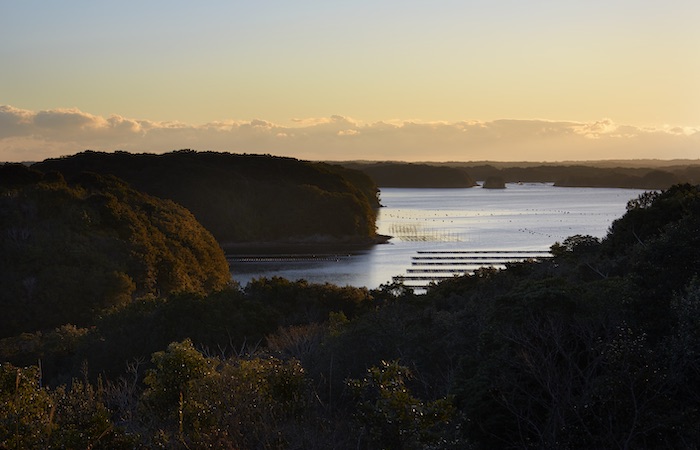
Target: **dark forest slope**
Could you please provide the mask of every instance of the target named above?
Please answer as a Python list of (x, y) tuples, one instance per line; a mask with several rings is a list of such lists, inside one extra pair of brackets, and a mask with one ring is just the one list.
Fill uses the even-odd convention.
[(229, 269), (222, 250), (209, 232), (204, 229), (186, 209), (174, 203), (137, 192), (116, 178), (87, 173), (75, 178), (75, 182), (67, 184), (59, 174), (44, 175), (20, 165), (0, 165), (0, 306), (0, 335), (4, 336), (71, 323), (78, 325), (91, 323), (95, 316), (108, 309), (130, 303), (134, 298), (185, 290), (204, 293), (227, 286), (230, 279)]
[(137, 189), (158, 197), (170, 199), (188, 208), (203, 225), (224, 245), (235, 243), (325, 239), (364, 241), (368, 242), (374, 237), (377, 201), (377, 189), (372, 180), (359, 172), (326, 164), (305, 162), (290, 158), (183, 150), (164, 154), (132, 154), (124, 152), (106, 153), (87, 151), (73, 156), (48, 160), (35, 164), (33, 168), (43, 171), (58, 171), (70, 178), (83, 171), (111, 174), (127, 181)]

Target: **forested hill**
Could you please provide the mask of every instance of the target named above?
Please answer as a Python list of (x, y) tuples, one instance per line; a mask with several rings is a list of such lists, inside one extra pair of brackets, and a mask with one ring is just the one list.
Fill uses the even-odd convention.
[(648, 189), (666, 189), (675, 184), (684, 182), (700, 183), (700, 167), (697, 163), (685, 165), (666, 165), (654, 164), (649, 161), (641, 161), (635, 165), (621, 161), (614, 165), (595, 161), (570, 163), (496, 162), (459, 162), (425, 163), (349, 161), (340, 163), (344, 166), (366, 172), (380, 187), (412, 187), (416, 188), (453, 187), (470, 187), (474, 185), (474, 180), (483, 181), (490, 178), (501, 179), (508, 183), (523, 182), (551, 182), (560, 187), (606, 187)]
[(344, 167), (360, 170), (371, 177), (379, 187), (424, 188), (463, 188), (476, 186), (476, 182), (465, 169), (461, 168), (423, 164), (378, 162), (379, 163), (343, 163)]
[(552, 182), (561, 187), (605, 187), (647, 189), (666, 189), (673, 185), (682, 181), (692, 181), (699, 180), (697, 171), (689, 167), (684, 169), (662, 168), (620, 167), (597, 167), (580, 164), (576, 165), (559, 165), (551, 164), (525, 167), (507, 166), (498, 168), (493, 165), (475, 165), (463, 167), (466, 171), (479, 180), (484, 180), (490, 177), (499, 177), (508, 182)]
[(85, 171), (114, 175), (125, 180), (139, 190), (163, 198), (170, 199), (188, 208), (224, 247), (239, 243), (295, 241), (371, 242), (375, 235), (376, 209), (379, 205), (376, 186), (370, 178), (360, 172), (333, 165), (265, 155), (250, 155), (182, 150), (164, 154), (134, 154), (123, 152), (107, 153), (87, 151), (72, 156), (46, 160), (31, 166), (41, 171), (59, 171), (69, 179)]
[(230, 280), (228, 265), (221, 249), (211, 234), (198, 223), (189, 211), (171, 201), (159, 199), (136, 191), (114, 177), (87, 173), (68, 183), (57, 173), (43, 174), (20, 165), (0, 165), (0, 298), (0, 337), (59, 326), (68, 323), (79, 325), (92, 324), (95, 318), (106, 311), (128, 304), (135, 298), (185, 290), (204, 293), (227, 286)]

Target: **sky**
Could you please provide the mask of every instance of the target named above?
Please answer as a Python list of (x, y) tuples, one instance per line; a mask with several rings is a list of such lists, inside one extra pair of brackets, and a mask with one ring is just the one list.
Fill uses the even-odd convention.
[(266, 153), (313, 160), (498, 161), (538, 161), (700, 158), (700, 3), (696, 0), (587, 0), (539, 0), (321, 1), (297, 0), (223, 1), (76, 1), (0, 0), (0, 161), (33, 161), (90, 150), (158, 153), (185, 148), (243, 153)]

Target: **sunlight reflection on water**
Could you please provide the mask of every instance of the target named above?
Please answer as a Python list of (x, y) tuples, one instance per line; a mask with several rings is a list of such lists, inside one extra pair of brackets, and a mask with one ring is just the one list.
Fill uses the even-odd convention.
[(232, 275), (235, 280), (244, 285), (253, 278), (279, 276), (292, 280), (303, 279), (315, 283), (329, 283), (373, 288), (392, 281), (393, 276), (407, 276), (418, 251), (533, 250), (547, 250), (554, 243), (576, 234), (604, 237), (613, 221), (623, 215), (628, 201), (639, 196), (643, 190), (607, 188), (560, 188), (541, 183), (508, 184), (506, 190), (488, 190), (477, 187), (462, 189), (415, 189), (385, 188), (381, 190), (381, 202), (384, 206), (380, 211), (378, 219), (378, 233), (395, 236), (389, 243), (351, 254), (308, 255), (304, 257), (251, 260), (230, 260)]

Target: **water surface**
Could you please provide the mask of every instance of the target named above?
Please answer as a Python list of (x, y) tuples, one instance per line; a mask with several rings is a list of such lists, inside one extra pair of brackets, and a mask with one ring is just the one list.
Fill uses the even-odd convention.
[[(561, 188), (548, 183), (512, 184), (502, 190), (491, 190), (478, 187), (459, 189), (421, 189), (385, 188), (381, 190), (381, 202), (384, 206), (380, 211), (377, 224), (379, 233), (394, 236), (388, 243), (353, 253), (254, 256), (230, 259), (232, 278), (244, 285), (253, 278), (278, 276), (293, 280), (305, 279), (311, 282), (374, 288), (391, 281), (396, 277), (404, 277), (408, 286), (415, 277), (425, 278), (432, 273), (436, 276), (449, 276), (453, 273), (473, 270), (472, 264), (480, 259), (498, 267), (498, 259), (511, 254), (506, 252), (540, 252), (548, 250), (551, 245), (577, 234), (604, 237), (613, 221), (623, 215), (628, 201), (639, 196), (643, 190), (607, 188)], [(418, 285), (428, 283), (415, 281)]]

